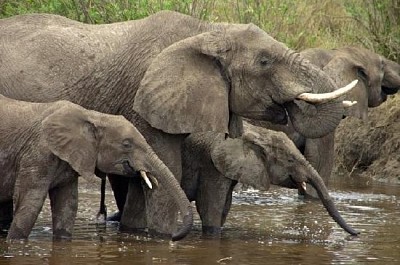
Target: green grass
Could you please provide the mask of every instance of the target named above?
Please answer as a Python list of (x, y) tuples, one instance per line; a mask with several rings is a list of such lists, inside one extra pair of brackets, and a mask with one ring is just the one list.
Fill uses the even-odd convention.
[(332, 48), (347, 45), (357, 45), (366, 47), (396, 61), (400, 61), (400, 0), (276, 0), (131, 0), (0, 0), (0, 17), (7, 17), (23, 13), (41, 12), (59, 14), (80, 21), (93, 24), (106, 23), (142, 18), (161, 10), (174, 10), (206, 20), (220, 22), (220, 21), (236, 23), (254, 23), (282, 42), (286, 43), (289, 47), (299, 50), (310, 47), (317, 47)]

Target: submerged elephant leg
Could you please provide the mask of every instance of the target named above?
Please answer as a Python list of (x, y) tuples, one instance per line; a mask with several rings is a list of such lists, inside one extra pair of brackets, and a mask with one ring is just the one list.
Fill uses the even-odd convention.
[[(143, 199), (138, 187), (131, 182), (129, 188), (126, 199), (130, 206), (125, 206), (121, 219), (121, 225), (124, 229), (133, 230), (143, 228), (142, 221), (138, 222), (136, 221), (132, 223), (127, 221), (137, 219), (134, 215), (143, 214), (143, 200), (145, 204), (146, 223), (149, 230), (150, 234), (163, 235), (170, 237), (177, 229), (177, 220), (178, 206), (176, 202), (172, 199), (171, 192), (176, 192), (165, 188), (164, 184), (163, 175), (157, 175), (157, 173), (162, 174), (161, 171), (153, 174), (158, 178), (159, 186), (150, 190), (146, 188), (144, 193), (145, 199)], [(143, 135), (149, 136), (147, 141), (161, 160), (166, 165), (176, 178), (178, 182), (176, 183), (178, 186), (181, 178), (181, 146), (185, 135), (167, 135), (144, 124), (138, 124), (138, 129), (141, 130)]]
[[(303, 153), (305, 157), (319, 174), (324, 182), (326, 186), (328, 186), (332, 171), (334, 163), (334, 139), (335, 131), (323, 137), (314, 139), (306, 139), (304, 153)], [(299, 190), (299, 195), (303, 196), (307, 199), (319, 199), (317, 191), (309, 184), (307, 184), (306, 192)]]
[(231, 181), (230, 189), (228, 190), (226, 198), (225, 206), (223, 210), (222, 219), (222, 226), (224, 225), (229, 212), (232, 204), (232, 194), (235, 187), (238, 182), (236, 181), (228, 180)]
[(131, 178), (126, 186), (128, 192), (129, 188), (129, 196), (127, 196), (123, 212), (124, 213), (121, 217), (120, 222), (121, 220), (120, 229), (123, 231), (142, 231), (146, 228), (147, 224), (146, 220), (146, 216), (145, 197), (141, 183), (141, 178)]
[(78, 177), (74, 181), (63, 186), (57, 187), (49, 190), (49, 195), (52, 215), (53, 233), (53, 237), (58, 239), (65, 238), (71, 238), (78, 207)]
[(230, 208), (232, 192), (234, 186), (237, 182), (221, 176), (216, 170), (211, 170), (215, 172), (204, 172), (200, 180), (196, 200), (196, 206), (202, 222), (202, 230), (204, 235), (211, 236), (219, 236), (220, 234)]
[(1, 234), (10, 227), (10, 225), (13, 219), (13, 202), (12, 200), (10, 201), (0, 203), (0, 234)]
[(129, 184), (129, 178), (122, 177), (118, 175), (111, 174), (107, 174), (112, 189), (118, 210), (119, 211), (113, 214), (108, 217), (107, 218), (108, 221), (120, 221), (126, 200)]
[(14, 196), (14, 209), (15, 207), (14, 217), (9, 230), (7, 237), (7, 239), (27, 239), (34, 225), (42, 207), (46, 198), (47, 194), (47, 188), (38, 187), (35, 189), (16, 189)]

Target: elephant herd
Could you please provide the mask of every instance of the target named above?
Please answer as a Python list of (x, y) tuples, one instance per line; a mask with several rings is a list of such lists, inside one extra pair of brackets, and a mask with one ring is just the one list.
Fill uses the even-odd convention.
[[(343, 220), (328, 193), (327, 185), (333, 165), (334, 131), (344, 116), (353, 116), (366, 119), (368, 107), (377, 107), (400, 88), (400, 65), (368, 50), (356, 46), (331, 50), (317, 49), (294, 52), (253, 24), (211, 23), (172, 11), (162, 11), (143, 19), (103, 25), (85, 24), (56, 15), (44, 14), (20, 15), (0, 20), (0, 226), (6, 228), (8, 239), (27, 239), (48, 193), (50, 199), (54, 238), (71, 238), (77, 208), (78, 176), (95, 183), (108, 177), (119, 212), (109, 218), (120, 222), (120, 229), (143, 230), (180, 240), (190, 232), (193, 220), (191, 201), (195, 201), (205, 234), (219, 235), (229, 212), (233, 189), (238, 182), (266, 189), (272, 184), (299, 190), (300, 194), (319, 198), (332, 218), (347, 232), (353, 235), (359, 234)], [(179, 213), (183, 221), (177, 221)]]

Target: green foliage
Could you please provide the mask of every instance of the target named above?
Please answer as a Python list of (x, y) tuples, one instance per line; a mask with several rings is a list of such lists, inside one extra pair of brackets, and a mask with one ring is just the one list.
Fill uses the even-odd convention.
[(36, 12), (54, 13), (87, 23), (97, 24), (143, 18), (160, 10), (174, 10), (206, 20), (218, 22), (253, 23), (259, 26), (276, 38), (291, 47), (298, 50), (310, 47), (319, 47), (332, 48), (347, 45), (359, 45), (375, 51), (393, 60), (400, 61), (400, 0), (275, 0), (24, 0), (0, 0), (0, 18), (8, 17), (13, 15)]

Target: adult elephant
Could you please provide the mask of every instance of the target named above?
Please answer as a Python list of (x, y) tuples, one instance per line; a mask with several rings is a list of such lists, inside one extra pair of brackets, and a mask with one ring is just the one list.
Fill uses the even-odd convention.
[(352, 235), (359, 234), (346, 223), (337, 210), (322, 179), (317, 172), (309, 163), (285, 133), (267, 129), (244, 122), (244, 132), (241, 138), (232, 139), (226, 138), (221, 134), (211, 132), (192, 134), (185, 141), (183, 152), (183, 173), (182, 186), (190, 201), (196, 201), (196, 206), (202, 222), (203, 234), (215, 236), (220, 234), (223, 225), (230, 209), (233, 189), (238, 182), (248, 185), (254, 186), (263, 190), (268, 190), (271, 184), (293, 189), (306, 190), (306, 183), (315, 188), (321, 201), (330, 215), (344, 230)]
[[(396, 94), (400, 87), (400, 65), (381, 56), (369, 50), (359, 47), (352, 46), (329, 50), (318, 48), (307, 49), (301, 52), (302, 55), (329, 75), (335, 82), (339, 86), (357, 78), (359, 81), (352, 91), (346, 95), (346, 99), (353, 101), (358, 101), (356, 105), (347, 108), (346, 116), (351, 116), (365, 120), (368, 118), (368, 108), (378, 107), (381, 104), (386, 101), (388, 95)], [(334, 131), (323, 137), (317, 138), (310, 138), (303, 135), (295, 130), (290, 122), (287, 127), (267, 122), (249, 121), (255, 124), (268, 128), (285, 132), (295, 143), (308, 160), (317, 170), (328, 186), (329, 181), (334, 164), (334, 158), (335, 134)], [(311, 186), (304, 195), (314, 197), (318, 197), (315, 191)]]
[[(106, 25), (87, 25), (54, 15), (29, 15), (17, 16), (0, 21), (0, 92), (9, 97), (29, 101), (53, 101), (57, 99), (67, 99), (86, 108), (113, 114), (122, 114), (138, 128), (158, 155), (180, 181), (181, 177), (181, 142), (191, 132), (214, 131), (231, 135), (239, 135), (241, 127), (238, 116), (267, 120), (277, 123), (286, 123), (287, 112), (296, 130), (308, 137), (320, 137), (332, 131), (340, 121), (343, 110), (340, 102), (331, 100), (331, 94), (323, 94), (320, 102), (314, 105), (315, 93), (332, 92), (337, 88), (327, 75), (263, 31), (255, 25), (209, 23), (175, 12), (163, 11), (140, 20)], [(122, 213), (121, 227), (136, 229), (148, 227), (150, 231), (171, 235), (176, 226), (176, 208), (161, 188), (151, 193), (144, 192), (140, 186), (132, 182), (124, 182), (109, 175), (119, 209)]]

